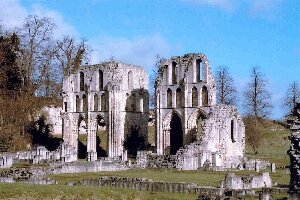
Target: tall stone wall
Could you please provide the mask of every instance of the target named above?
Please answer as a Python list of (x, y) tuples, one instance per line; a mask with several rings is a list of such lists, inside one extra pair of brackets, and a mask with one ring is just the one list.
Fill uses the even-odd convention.
[[(227, 168), (236, 167), (242, 163), (245, 149), (245, 128), (242, 119), (237, 110), (234, 106), (224, 105), (216, 105), (216, 86), (207, 57), (203, 54), (187, 54), (180, 57), (173, 57), (161, 62), (155, 87), (156, 103), (156, 113), (157, 153), (160, 155), (173, 155), (177, 154), (182, 157), (182, 168), (196, 168), (197, 164), (188, 167), (188, 163), (195, 163), (201, 158), (199, 168), (207, 161), (213, 163), (217, 166)], [(194, 143), (199, 145), (189, 145)], [(187, 161), (190, 157), (191, 161)]]
[(122, 156), (125, 150), (123, 144), (129, 138), (133, 132), (137, 132), (147, 140), (148, 108), (149, 99), (148, 88), (148, 77), (143, 68), (137, 66), (124, 64), (119, 62), (112, 61), (90, 66), (83, 66), (78, 70), (69, 74), (69, 76), (65, 77), (63, 83), (63, 102), (64, 106), (62, 114), (63, 122), (63, 138), (65, 142), (77, 148), (78, 134), (80, 124), (83, 120), (87, 128), (87, 142), (88, 160), (97, 160), (96, 145), (96, 134), (99, 129), (104, 130), (107, 137), (107, 149), (105, 149), (108, 157), (117, 157)]
[(292, 195), (291, 196), (292, 199), (299, 199), (300, 197), (300, 170), (299, 172), (300, 166), (300, 103), (297, 103), (294, 109), (294, 111), (292, 115), (288, 117), (288, 122), (290, 125), (290, 129), (294, 132), (292, 132), (290, 137), (291, 143), (289, 151), (288, 149), (288, 154), (290, 157), (290, 191)]

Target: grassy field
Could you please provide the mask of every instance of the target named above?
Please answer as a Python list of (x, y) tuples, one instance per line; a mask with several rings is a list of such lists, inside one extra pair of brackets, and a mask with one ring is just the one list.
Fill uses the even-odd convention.
[(249, 158), (256, 158), (264, 160), (268, 160), (273, 163), (276, 163), (277, 166), (288, 166), (289, 164), (289, 157), (287, 154), (287, 149), (288, 151), (290, 145), (290, 141), (288, 138), (291, 132), (290, 130), (279, 123), (278, 123), (271, 121), (264, 121), (260, 123), (261, 137), (261, 144), (258, 150), (259, 154), (257, 155), (256, 156), (250, 146), (246, 143), (246, 154), (245, 156)]
[(34, 199), (39, 200), (41, 199), (46, 200), (56, 200), (60, 199), (69, 200), (76, 200), (81, 199), (90, 200), (103, 199), (122, 200), (126, 199), (131, 200), (144, 200), (167, 199), (172, 199), (176, 200), (185, 199), (196, 199), (197, 195), (187, 194), (170, 193), (150, 192), (138, 191), (122, 189), (107, 188), (91, 187), (77, 186), (55, 185), (42, 185), (22, 184), (18, 184), (0, 183), (0, 199), (21, 200), (30, 200)]
[[(166, 170), (135, 169), (131, 169), (126, 171), (106, 172), (88, 173), (74, 174), (70, 174), (50, 175), (49, 178), (57, 180), (59, 184), (64, 184), (70, 181), (79, 181), (85, 179), (95, 179), (101, 176), (113, 176), (133, 178), (137, 177), (141, 178), (141, 177), (149, 179), (153, 181), (178, 182), (189, 182), (196, 183), (202, 186), (212, 186), (216, 187), (220, 186), (220, 183), (225, 177), (229, 172), (219, 172), (197, 171), (188, 171)], [(289, 179), (289, 175), (285, 174), (282, 170), (277, 170), (276, 173), (270, 173), (271, 176), (274, 182), (276, 182), (281, 185), (288, 185)], [(254, 171), (234, 171), (235, 174), (240, 175), (259, 174)]]
[[(103, 176), (114, 176), (134, 178), (135, 177), (150, 179), (154, 181), (177, 182), (191, 182), (196, 183), (202, 186), (219, 186), (221, 181), (229, 172), (186, 171), (169, 170), (132, 169), (126, 171), (71, 174), (51, 175), (50, 178), (58, 181), (58, 185), (51, 185), (45, 186), (39, 185), (17, 184), (0, 184), (0, 199), (141, 199), (196, 199), (197, 195), (183, 194), (162, 193), (144, 192), (124, 189), (108, 188), (72, 186), (66, 186), (65, 184), (70, 181), (79, 181), (85, 179), (94, 179)], [(268, 121), (260, 122), (261, 138), (261, 144), (258, 150), (259, 154), (255, 155), (250, 146), (246, 143), (246, 157), (267, 160), (271, 162), (275, 162), (277, 166), (285, 166), (289, 165), (289, 158), (286, 151), (289, 149), (290, 142), (288, 138), (290, 131), (279, 123)], [(270, 173), (273, 181), (278, 183), (278, 185), (283, 185), (287, 186), (289, 182), (289, 175), (284, 173), (284, 170), (277, 169), (276, 173)], [(148, 128), (149, 143), (155, 143), (154, 138), (154, 127)], [(257, 174), (255, 171), (236, 171), (233, 173), (240, 175)], [(103, 134), (99, 134), (102, 148), (106, 148), (106, 139)], [(80, 141), (86, 141), (86, 135), (80, 137)], [(23, 164), (19, 164), (21, 168)]]

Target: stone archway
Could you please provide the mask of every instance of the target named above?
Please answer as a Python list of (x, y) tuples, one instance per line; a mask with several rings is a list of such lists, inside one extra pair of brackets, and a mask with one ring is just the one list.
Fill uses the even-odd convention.
[(183, 146), (183, 134), (182, 121), (178, 114), (175, 111), (172, 115), (172, 117), (170, 123), (170, 153), (171, 155), (175, 155), (178, 150)]
[(87, 148), (87, 123), (85, 118), (81, 115), (79, 115), (77, 123), (77, 130), (76, 135), (77, 141), (77, 155), (79, 159), (85, 159), (87, 155), (86, 156)]
[(207, 117), (204, 111), (200, 109), (197, 109), (191, 114), (188, 120), (188, 128), (187, 143), (190, 143), (198, 141), (198, 142), (201, 141), (202, 138), (204, 134), (203, 130), (203, 126)]
[(107, 157), (108, 155), (109, 144), (108, 139), (108, 131), (106, 122), (103, 116), (99, 115), (97, 115), (96, 119), (97, 125), (96, 142), (96, 150), (98, 157)]

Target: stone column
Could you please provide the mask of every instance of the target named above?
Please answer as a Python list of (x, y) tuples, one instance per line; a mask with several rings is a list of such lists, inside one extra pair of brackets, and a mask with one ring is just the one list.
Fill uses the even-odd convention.
[(63, 138), (63, 139), (65, 143), (69, 143), (70, 137), (69, 123), (70, 123), (69, 119), (67, 115), (65, 115), (62, 117), (63, 123), (63, 131), (62, 129), (63, 136), (62, 134)]
[(93, 119), (88, 120), (88, 128), (87, 135), (88, 133), (87, 142), (87, 157), (88, 161), (93, 161), (97, 160), (96, 143), (96, 136), (97, 124), (96, 119), (92, 118)]
[(70, 136), (69, 144), (75, 149), (74, 154), (74, 159), (76, 158), (77, 160), (78, 150), (78, 119), (73, 119), (71, 123), (72, 123), (71, 129)]

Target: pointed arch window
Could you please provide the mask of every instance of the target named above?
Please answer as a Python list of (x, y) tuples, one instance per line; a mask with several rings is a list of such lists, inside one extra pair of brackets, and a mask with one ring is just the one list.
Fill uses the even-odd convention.
[(80, 72), (80, 91), (84, 91), (84, 73), (82, 72)]
[(231, 139), (232, 143), (236, 142), (236, 137), (235, 139), (236, 133), (236, 124), (234, 119), (232, 119), (231, 122), (231, 127), (230, 125), (231, 129), (231, 132), (230, 130), (231, 135)]
[(177, 74), (176, 67), (177, 63), (176, 62), (172, 62), (172, 84), (177, 84)]
[(198, 107), (198, 91), (196, 87), (194, 86), (192, 89), (192, 107)]
[(128, 89), (131, 90), (132, 90), (134, 85), (132, 84), (134, 84), (133, 79), (133, 73), (134, 72), (130, 71), (128, 73)]
[(83, 112), (88, 112), (88, 99), (86, 95), (85, 94), (82, 96), (83, 106)]
[(202, 60), (198, 59), (196, 61), (196, 73), (195, 71), (196, 75), (196, 82), (200, 82), (202, 80), (201, 75), (201, 70), (202, 72), (201, 67), (201, 61)]
[(208, 104), (208, 91), (206, 86), (203, 86), (202, 89), (202, 106), (207, 106)]
[(106, 103), (107, 105), (107, 101), (106, 94), (105, 93), (102, 93), (101, 98), (101, 111), (106, 111), (107, 110), (107, 106)]
[(101, 70), (99, 70), (99, 90), (103, 90), (103, 71)]
[(94, 111), (98, 111), (98, 96), (96, 93), (94, 96)]
[(177, 108), (181, 108), (182, 106), (182, 95), (181, 97), (182, 93), (180, 88), (177, 88), (176, 91), (176, 106)]
[(167, 91), (167, 108), (172, 108), (172, 90), (169, 88)]
[(78, 95), (76, 95), (76, 106), (75, 104), (76, 110), (75, 108), (76, 112), (80, 112), (80, 99)]

